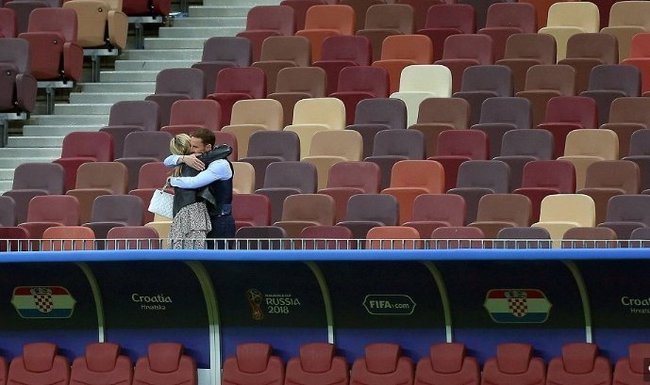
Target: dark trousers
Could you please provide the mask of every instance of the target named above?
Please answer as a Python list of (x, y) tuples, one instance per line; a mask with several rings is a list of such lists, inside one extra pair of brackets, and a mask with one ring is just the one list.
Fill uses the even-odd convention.
[[(207, 239), (218, 238), (235, 238), (235, 222), (233, 217), (230, 213), (229, 215), (215, 216), (211, 216), (211, 220), (212, 230), (207, 235)], [(221, 241), (207, 240), (207, 249), (226, 249), (225, 241)], [(229, 242), (228, 248), (232, 248), (233, 244)]]

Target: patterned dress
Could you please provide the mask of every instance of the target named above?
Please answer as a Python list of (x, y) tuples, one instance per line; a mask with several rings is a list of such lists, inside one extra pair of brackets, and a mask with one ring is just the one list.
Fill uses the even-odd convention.
[(169, 236), (171, 240), (173, 249), (206, 249), (205, 243), (206, 235), (211, 229), (211, 223), (205, 202), (198, 202), (182, 207), (173, 219), (170, 229)]

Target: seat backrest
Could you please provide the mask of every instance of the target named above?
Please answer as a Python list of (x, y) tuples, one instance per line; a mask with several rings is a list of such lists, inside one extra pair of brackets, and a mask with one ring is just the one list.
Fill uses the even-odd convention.
[[(46, 251), (77, 250), (94, 250), (95, 246), (95, 233), (91, 228), (83, 226), (55, 226), (47, 228), (43, 233), (42, 238), (44, 240), (41, 245), (41, 250)], [(67, 372), (70, 369), (66, 368)]]
[(345, 129), (345, 107), (342, 101), (336, 98), (330, 97), (323, 98), (314, 98), (302, 99), (297, 102), (294, 107), (293, 124), (321, 124), (325, 125), (330, 129)]
[(367, 93), (376, 98), (383, 98), (388, 97), (389, 87), (389, 82), (388, 73), (385, 68), (368, 66), (349, 66), (342, 69), (339, 74), (337, 92), (362, 92)]
[[(106, 238), (106, 249), (127, 249), (131, 250), (136, 249), (160, 249), (160, 236), (158, 232), (155, 228), (146, 226), (119, 226), (111, 228), (107, 233)], [(129, 365), (131, 370), (132, 372), (132, 365)]]
[(567, 44), (566, 59), (583, 58), (597, 59), (602, 64), (618, 64), (618, 44), (616, 38), (611, 35), (603, 33), (578, 33), (569, 37)]
[(592, 198), (583, 194), (554, 194), (544, 197), (541, 203), (540, 214), (540, 222), (551, 222), (555, 221), (574, 222), (583, 227), (591, 227), (595, 226), (595, 204)]
[(546, 130), (538, 130), (510, 130), (505, 133), (502, 139), (501, 156), (515, 156), (517, 155), (532, 156), (540, 160), (548, 160), (552, 159), (554, 147), (554, 139), (552, 133)]
[(109, 189), (114, 194), (125, 194), (128, 184), (128, 171), (124, 164), (117, 162), (89, 162), (80, 165), (78, 169), (75, 189), (85, 188)]
[(54, 32), (58, 33), (64, 38), (65, 42), (77, 42), (77, 31), (78, 25), (76, 12), (72, 9), (56, 8), (35, 8), (30, 14), (29, 19), (29, 23), (27, 32)]
[(270, 225), (271, 215), (271, 206), (269, 198), (265, 195), (259, 194), (234, 194), (232, 201), (233, 210), (232, 211), (236, 222), (248, 222), (255, 226), (266, 226)]
[(478, 385), (480, 382), (480, 371), (478, 363), (474, 357), (467, 356), (465, 346), (461, 343), (440, 343), (431, 346), (427, 357), (422, 357), (418, 362), (416, 367), (414, 385), (421, 385), (438, 383), (442, 383), (452, 385)]
[(451, 96), (452, 88), (452, 74), (448, 67), (437, 64), (417, 64), (405, 67), (400, 74), (400, 91), (418, 91), (430, 93), (432, 97), (436, 97), (447, 98)]
[(649, 227), (650, 219), (647, 209), (650, 205), (649, 195), (643, 194), (624, 194), (611, 197), (608, 202), (606, 220), (608, 222), (638, 222), (643, 223)]
[(641, 156), (650, 154), (650, 151), (648, 145), (650, 142), (650, 136), (646, 130), (636, 130), (631, 136), (630, 140), (630, 144), (629, 155), (641, 155)]
[(640, 183), (640, 174), (639, 167), (635, 162), (627, 160), (606, 160), (593, 163), (587, 167), (585, 181), (585, 188), (615, 188), (622, 189), (627, 194), (635, 194), (639, 193)]
[(579, 124), (582, 128), (589, 129), (598, 128), (598, 121), (597, 106), (595, 100), (591, 98), (583, 96), (557, 96), (550, 99), (547, 104), (544, 122), (553, 123), (572, 123)]
[(324, 97), (326, 85), (326, 73), (321, 67), (287, 67), (279, 70), (277, 77), (275, 90), (268, 90), (269, 93), (274, 92), (299, 92), (308, 94), (311, 97)]
[(375, 139), (373, 143), (373, 156), (379, 156), (390, 155), (405, 156), (409, 159), (423, 159), (425, 151), (424, 136), (419, 130), (384, 130), (380, 131), (375, 134)]
[(370, 98), (361, 100), (357, 103), (355, 115), (355, 124), (381, 124), (393, 129), (402, 129), (406, 128), (406, 120), (407, 112), (405, 103), (402, 100), (390, 98)]
[[(31, 54), (29, 48), (29, 43), (25, 40), (6, 36), (0, 40), (0, 62), (4, 64), (11, 64), (19, 74), (29, 74), (31, 66)], [(7, 8), (0, 8), (0, 14), (12, 11)], [(4, 26), (0, 28), (0, 34), (3, 33), (2, 28), (6, 27)]]
[(553, 36), (547, 34), (529, 33), (524, 33), (520, 34), (513, 34), (507, 38), (504, 54), (504, 59), (529, 59), (537, 61), (540, 64), (554, 64), (556, 59), (556, 42)]
[(641, 75), (639, 70), (636, 66), (621, 64), (601, 64), (592, 68), (589, 79), (588, 90), (609, 90), (622, 91), (627, 96), (639, 96), (641, 91)]
[(124, 158), (135, 157), (144, 157), (155, 158), (161, 161), (170, 154), (169, 143), (172, 138), (172, 135), (166, 132), (160, 131), (154, 131), (152, 132), (146, 131), (140, 132), (133, 132), (127, 135), (125, 139), (123, 155)]
[[(269, 385), (283, 385), (284, 379), (284, 365), (279, 357), (272, 355), (272, 349), (270, 345), (265, 343), (247, 343), (237, 345), (235, 357), (227, 357), (223, 364), (222, 381), (223, 385), (245, 385), (255, 383), (261, 383)], [(246, 229), (245, 227), (239, 230)]]
[(96, 161), (105, 162), (112, 161), (113, 153), (113, 148), (112, 137), (107, 132), (95, 132), (75, 131), (66, 135), (63, 140), (61, 158), (82, 157), (88, 157), (95, 158)]
[(386, 60), (397, 59), (413, 61), (414, 64), (431, 64), (433, 56), (433, 48), (431, 40), (427, 36), (421, 35), (392, 35), (386, 37), (382, 43), (381, 60)]
[(476, 222), (488, 221), (511, 222), (518, 227), (530, 226), (532, 211), (532, 205), (530, 199), (526, 196), (518, 194), (507, 194), (488, 194), (481, 197), (478, 204), (478, 208)]
[(141, 127), (145, 131), (156, 131), (159, 127), (159, 105), (153, 101), (139, 100), (137, 101), (118, 101), (111, 106), (108, 126), (136, 126)]
[(349, 61), (358, 65), (371, 65), (372, 55), (370, 41), (365, 36), (353, 35), (337, 35), (328, 37), (322, 42), (321, 61)]
[(459, 166), (456, 187), (479, 187), (492, 189), (494, 193), (509, 193), (509, 178), (510, 170), (508, 165), (502, 161), (494, 160), (469, 160), (464, 162)]
[(466, 206), (465, 201), (462, 196), (453, 194), (420, 194), (415, 199), (413, 203), (413, 214), (412, 221), (427, 221), (446, 222), (453, 226), (462, 226), (464, 222), (466, 211)]
[[(511, 249), (515, 248), (519, 249), (524, 248), (551, 248), (550, 234), (545, 228), (539, 227), (507, 227), (501, 229), (497, 234), (497, 239), (510, 240), (514, 241), (506, 241), (501, 243), (505, 248)], [(515, 241), (516, 240), (522, 240), (520, 241)]]
[(23, 163), (14, 169), (14, 174), (12, 186), (12, 190), (31, 189), (42, 189), (53, 195), (64, 193), (64, 169), (60, 164), (54, 163)]
[(438, 135), (437, 144), (437, 156), (462, 156), (475, 160), (487, 159), (488, 155), (488, 140), (487, 136), (483, 131), (475, 130), (445, 130)]
[(525, 98), (515, 97), (492, 97), (487, 99), (482, 103), (479, 123), (505, 123), (512, 124), (518, 129), (526, 129), (531, 128), (532, 122), (532, 118), (531, 105), (529, 100)]
[(548, 27), (565, 27), (570, 26), (579, 28), (586, 32), (599, 32), (600, 20), (599, 9), (594, 3), (586, 2), (559, 2), (552, 4), (548, 11), (547, 24)]
[(312, 139), (312, 144), (310, 148), (309, 156), (334, 156), (341, 157), (349, 161), (360, 161), (363, 153), (363, 143), (361, 135), (357, 132), (352, 130), (329, 130), (315, 133)]
[(447, 37), (444, 42), (443, 53), (442, 59), (469, 59), (476, 60), (478, 64), (485, 65), (492, 64), (494, 60), (492, 46), (492, 37), (482, 34), (455, 34)]
[(7, 377), (7, 385), (29, 384), (42, 385), (56, 383), (69, 383), (69, 364), (67, 359), (63, 356), (57, 354), (57, 346), (51, 343), (37, 342), (23, 345), (23, 354), (11, 360)]
[(80, 208), (79, 203), (76, 197), (68, 195), (44, 195), (42, 196), (36, 196), (30, 200), (27, 215), (27, 222), (53, 222), (60, 223), (67, 226), (75, 226), (80, 224), (79, 221)]
[(519, 33), (536, 33), (537, 29), (537, 23), (535, 9), (533, 5), (525, 3), (502, 3), (499, 2), (489, 5), (486, 16), (486, 28), (497, 28), (501, 27), (508, 28), (515, 28), (519, 29)]
[(475, 11), (471, 5), (465, 4), (438, 4), (430, 7), (427, 12), (425, 25), (425, 29), (436, 28), (456, 29), (460, 33), (471, 34), (476, 31)]
[(197, 376), (197, 372), (195, 360), (190, 356), (183, 354), (183, 347), (181, 344), (168, 342), (169, 343), (153, 343), (148, 346), (148, 352), (147, 356), (139, 358), (136, 363), (134, 370), (133, 385), (159, 384), (162, 385), (175, 385), (179, 384), (188, 385), (197, 385), (198, 381)]
[(644, 373), (647, 373), (647, 368), (643, 361), (650, 356), (650, 344), (646, 343), (631, 343), (628, 348), (628, 356), (619, 358), (616, 363), (613, 375), (613, 383), (624, 385), (641, 385), (644, 381)]
[(147, 188), (161, 188), (165, 183), (167, 177), (171, 175), (171, 170), (165, 166), (162, 162), (150, 162), (142, 165), (140, 168), (138, 176), (138, 188), (142, 189)]
[(195, 68), (168, 68), (160, 71), (156, 77), (156, 81), (155, 94), (175, 94), (184, 95), (192, 99), (202, 99), (205, 95), (205, 88), (202, 71)]
[[(381, 29), (398, 31), (404, 34), (410, 34), (414, 32), (414, 12), (412, 7), (406, 4), (377, 4), (369, 7), (366, 13), (364, 29)], [(362, 25), (357, 27), (361, 29)]]
[(400, 346), (396, 344), (384, 343), (374, 343), (365, 346), (365, 356), (355, 360), (352, 366), (350, 377), (350, 385), (358, 385), (370, 383), (380, 385), (386, 385), (409, 384), (413, 382), (414, 370), (412, 361), (408, 357), (402, 356)]
[(598, 348), (595, 344), (589, 343), (572, 343), (562, 346), (562, 356), (554, 358), (549, 362), (547, 373), (547, 383), (552, 383), (560, 385), (569, 384), (583, 385), (592, 384), (611, 384), (611, 366), (607, 358), (598, 355)]
[(295, 132), (287, 131), (257, 131), (251, 135), (249, 143), (247, 157), (260, 157), (264, 156), (279, 157), (286, 161), (295, 161), (299, 160), (300, 148), (298, 136)]
[(258, 125), (263, 125), (266, 130), (275, 131), (281, 130), (283, 126), (283, 114), (282, 105), (277, 100), (269, 99), (248, 99), (236, 101), (232, 108), (230, 125), (245, 125), (249, 124)]
[(139, 226), (143, 224), (143, 202), (140, 197), (132, 195), (119, 195), (107, 195), (99, 196), (95, 199), (92, 207), (91, 222), (122, 222), (126, 225), (131, 226)]
[(492, 92), (497, 96), (507, 97), (512, 96), (513, 90), (512, 73), (509, 67), (501, 65), (486, 65), (473, 66), (469, 67), (464, 70), (462, 75), (461, 92), (466, 91), (485, 91)]
[(336, 31), (339, 35), (352, 35), (355, 31), (355, 13), (353, 8), (347, 5), (339, 4), (334, 5), (329, 4), (325, 5), (317, 5), (310, 7), (307, 11), (305, 21), (305, 30), (323, 29)]
[(260, 61), (267, 61), (278, 60), (292, 62), (298, 66), (309, 66), (311, 63), (311, 50), (310, 41), (303, 36), (271, 36), (263, 40), (261, 51)]
[(286, 197), (282, 209), (282, 221), (304, 221), (315, 222), (321, 225), (334, 225), (335, 215), (335, 205), (332, 197), (324, 194), (295, 194)]
[(561, 64), (552, 64), (550, 65), (535, 65), (529, 68), (526, 73), (525, 90), (554, 90), (560, 93), (560, 95), (575, 95), (575, 71), (572, 66)]
[(441, 164), (435, 161), (427, 160), (401, 160), (394, 164), (391, 171), (390, 188), (408, 187), (421, 188), (425, 190), (430, 194), (443, 193), (444, 187), (444, 170)]
[(646, 98), (632, 97), (622, 97), (614, 100), (610, 106), (609, 123), (620, 123), (624, 122), (629, 123), (639, 123), (644, 125), (648, 128), (650, 128), (650, 100), (646, 100)]
[(285, 5), (259, 5), (251, 8), (247, 13), (246, 26), (246, 31), (254, 31), (259, 30), (274, 31), (284, 36), (290, 36), (294, 34), (295, 30), (295, 20), (294, 9)]
[[(336, 355), (335, 347), (333, 344), (317, 342), (301, 345), (299, 356), (291, 358), (286, 364), (285, 385), (347, 385), (349, 380), (348, 365), (344, 358)], [(349, 232), (348, 228), (340, 227), (336, 227), (339, 229), (344, 229)]]
[(78, 357), (73, 361), (70, 376), (70, 385), (101, 385), (109, 383), (116, 385), (127, 385), (131, 383), (133, 375), (132, 363), (129, 357), (124, 355), (120, 355), (120, 349), (119, 345), (113, 343), (105, 342), (103, 343), (92, 343), (87, 345), (84, 356)]
[(399, 213), (398, 212), (398, 204), (396, 198), (391, 195), (385, 194), (357, 194), (349, 198), (347, 206), (346, 221), (376, 221), (388, 226), (392, 226), (397, 225)]
[(0, 8), (0, 37), (5, 38), (13, 38), (17, 36), (17, 22), (16, 15), (13, 9), (7, 8)]
[(16, 205), (15, 201), (12, 197), (6, 196), (0, 196), (0, 227), (12, 227), (16, 225)]
[(613, 4), (610, 9), (608, 26), (612, 27), (621, 26), (639, 26), (644, 28), (645, 30), (650, 31), (650, 24), (647, 17), (650, 15), (650, 4), (641, 1), (637, 1), (629, 2), (631, 1), (621, 2), (620, 1)]
[(265, 175), (264, 184), (264, 188), (295, 188), (304, 193), (315, 193), (317, 182), (317, 175), (315, 166), (311, 163), (296, 161), (286, 161), (282, 162), (274, 162), (268, 165)]
[(248, 95), (252, 98), (257, 99), (266, 97), (266, 75), (262, 69), (254, 67), (232, 67), (220, 70), (217, 75), (215, 93), (239, 93)]
[(332, 166), (329, 171), (327, 186), (328, 188), (343, 187), (353, 187), (362, 189), (364, 193), (378, 193), (381, 180), (381, 175), (379, 166), (375, 163), (371, 162), (355, 161), (337, 162)]
[(217, 101), (209, 99), (187, 99), (183, 100), (177, 100), (171, 106), (169, 126), (180, 125), (188, 125), (197, 126), (211, 130), (216, 131), (221, 127), (221, 108)]
[(546, 369), (544, 361), (541, 358), (533, 356), (533, 350), (531, 345), (522, 343), (504, 343), (497, 346), (496, 357), (488, 359), (483, 368), (482, 377), (482, 385), (503, 385), (510, 384), (514, 381), (523, 381), (528, 384), (535, 385), (545, 385)]
[(436, 123), (448, 125), (456, 129), (465, 129), (469, 128), (470, 114), (470, 105), (466, 99), (454, 97), (450, 98), (441, 97), (437, 98), (427, 98), (420, 103), (417, 123)]
[[(368, 230), (366, 237), (367, 240), (366, 245), (366, 249), (417, 249), (422, 247), (422, 243), (420, 240), (420, 234), (417, 229), (404, 225), (398, 226), (377, 226)], [(419, 240), (417, 241), (406, 241), (408, 240)]]
[(572, 163), (568, 161), (558, 160), (537, 160), (526, 163), (523, 170), (522, 181), (522, 187), (540, 187), (556, 189), (559, 193), (570, 194), (575, 193), (575, 169)]
[(251, 64), (251, 44), (248, 39), (241, 37), (226, 37), (216, 36), (206, 40), (203, 47), (201, 62), (222, 62), (231, 63), (239, 67), (244, 67)]
[(579, 129), (570, 131), (566, 138), (564, 153), (565, 156), (571, 156), (575, 155), (582, 156), (594, 156), (601, 157), (605, 160), (613, 160), (618, 159), (618, 152), (619, 148), (618, 137), (616, 133), (607, 129)]

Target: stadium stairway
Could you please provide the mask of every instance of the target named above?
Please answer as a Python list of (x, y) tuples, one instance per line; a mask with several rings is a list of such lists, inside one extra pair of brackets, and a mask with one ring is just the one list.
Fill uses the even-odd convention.
[(203, 5), (189, 6), (188, 17), (174, 18), (172, 26), (159, 28), (158, 37), (145, 38), (144, 49), (125, 49), (115, 61), (114, 70), (100, 71), (100, 83), (81, 82), (69, 96), (69, 102), (55, 103), (54, 115), (33, 114), (23, 127), (21, 136), (11, 135), (6, 148), (0, 148), (0, 194), (11, 189), (14, 170), (20, 164), (30, 162), (49, 162), (60, 157), (63, 137), (72, 131), (96, 131), (108, 123), (108, 115), (111, 107), (115, 102), (125, 100), (141, 100), (154, 92), (156, 75), (161, 69), (170, 68), (189, 67), (194, 63), (200, 61), (204, 40), (214, 36), (232, 36), (245, 29), (247, 10), (256, 5), (279, 4), (280, 0), (204, 0)]

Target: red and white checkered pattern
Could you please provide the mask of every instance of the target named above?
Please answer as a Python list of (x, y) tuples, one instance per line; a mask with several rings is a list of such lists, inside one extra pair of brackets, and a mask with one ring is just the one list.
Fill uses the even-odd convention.
[(31, 290), (35, 305), (38, 310), (43, 313), (48, 313), (52, 311), (54, 305), (53, 301), (52, 290), (45, 288), (38, 288), (38, 291), (36, 288)]
[(508, 304), (509, 308), (515, 317), (522, 317), (526, 315), (528, 310), (527, 302), (527, 298), (508, 298)]

